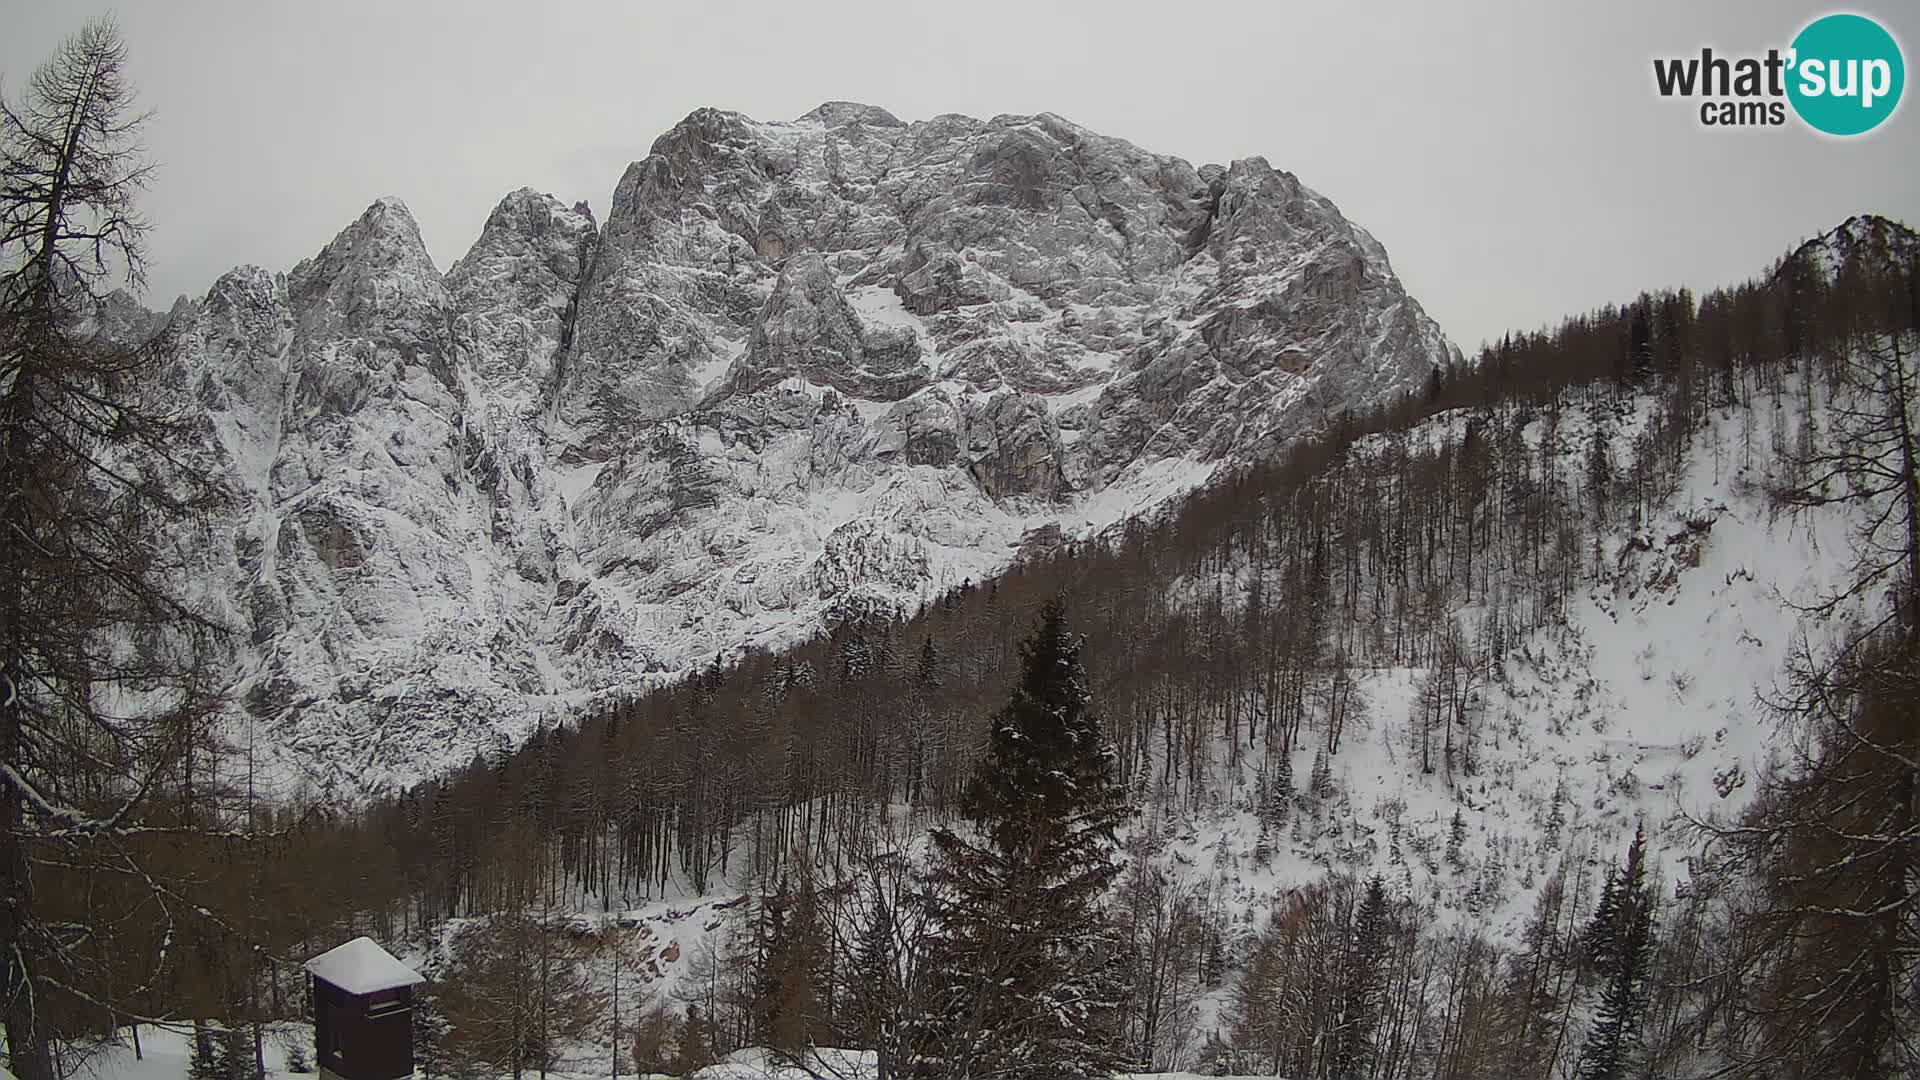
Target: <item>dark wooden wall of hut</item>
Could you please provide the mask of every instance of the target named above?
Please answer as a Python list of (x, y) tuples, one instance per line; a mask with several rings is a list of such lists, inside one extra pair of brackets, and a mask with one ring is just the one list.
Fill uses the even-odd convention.
[(400, 1080), (413, 1072), (412, 1020), (413, 987), (382, 990), (366, 995), (354, 995), (317, 978), (312, 980), (317, 1064), (345, 1080)]

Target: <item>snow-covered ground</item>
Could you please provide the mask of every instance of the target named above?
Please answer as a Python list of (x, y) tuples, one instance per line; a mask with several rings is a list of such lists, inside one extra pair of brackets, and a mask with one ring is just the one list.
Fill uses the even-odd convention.
[[(1563, 620), (1517, 641), (1482, 694), (1475, 771), (1454, 775), (1422, 773), (1408, 724), (1422, 669), (1367, 669), (1356, 673), (1368, 708), (1329, 763), (1336, 793), (1324, 800), (1305, 799), (1257, 858), (1256, 757), (1232, 773), (1221, 760), (1201, 809), (1142, 824), (1165, 832), (1154, 857), (1209, 895), (1241, 931), (1255, 929), (1271, 899), (1333, 871), (1381, 875), (1435, 924), (1469, 927), (1514, 945), (1541, 884), (1558, 868), (1596, 888), (1600, 865), (1618, 860), (1637, 823), (1644, 823), (1666, 896), (1681, 882), (1696, 841), (1685, 818), (1736, 814), (1753, 792), (1753, 779), (1789, 740), (1764, 706), (1798, 634), (1820, 638), (1826, 627), (1805, 625), (1794, 607), (1837, 585), (1846, 571), (1852, 519), (1837, 509), (1794, 520), (1774, 515), (1761, 489), (1770, 462), (1767, 402), (1747, 416), (1722, 412), (1698, 434), (1670, 496), (1639, 523), (1612, 528), (1590, 552)], [(1562, 476), (1579, 478), (1596, 419), (1585, 407), (1562, 411), (1556, 451)], [(1619, 459), (1650, 422), (1645, 400), (1600, 413)], [(1414, 446), (1459, 439), (1467, 417), (1452, 412), (1435, 417), (1410, 434)], [(689, 955), (704, 923), (687, 919), (670, 936)], [(1311, 746), (1295, 751), (1296, 787), (1305, 790), (1314, 759)], [(1458, 867), (1446, 855), (1454, 813), (1466, 826)], [(1215, 1026), (1220, 1000), (1204, 1001), (1195, 1029)], [(1468, 606), (1454, 612), (1469, 640), (1481, 612)], [(1529, 447), (1538, 451), (1543, 423), (1525, 431)], [(749, 885), (738, 880), (715, 886), (736, 897)], [(1211, 583), (1187, 581), (1173, 590), (1211, 591)], [(1560, 828), (1546, 835), (1558, 792)]]
[[(141, 1056), (135, 1057), (131, 1029), (122, 1029), (117, 1041), (99, 1046), (74, 1073), (76, 1080), (185, 1080), (191, 1051), (191, 1026), (185, 1024), (164, 1026), (140, 1025)], [(823, 1047), (811, 1053), (805, 1067), (784, 1063), (762, 1048), (747, 1048), (733, 1053), (717, 1064), (698, 1070), (689, 1080), (867, 1080), (876, 1074), (874, 1054), (867, 1052)], [(288, 1049), (297, 1042), (305, 1047), (307, 1061), (312, 1061), (313, 1035), (310, 1025), (275, 1024), (263, 1046), (267, 1080), (316, 1080), (314, 1071), (293, 1072), (287, 1068)], [(611, 1074), (606, 1064), (576, 1059), (546, 1073), (548, 1080), (602, 1080)], [(1201, 1080), (1200, 1074), (1188, 1073), (1145, 1074), (1160, 1080)], [(658, 1074), (635, 1073), (623, 1068), (620, 1076), (645, 1080)], [(12, 1079), (2, 1068), (0, 1078)]]
[[(192, 1025), (185, 1023), (163, 1025), (143, 1024), (138, 1026), (138, 1052), (136, 1056), (134, 1028), (121, 1028), (116, 1037), (73, 1052), (67, 1064), (74, 1080), (185, 1080), (192, 1051)], [(268, 1025), (261, 1047), (267, 1080), (315, 1080), (318, 1074), (312, 1070), (314, 1037), (312, 1025), (297, 1023), (276, 1023)], [(297, 1072), (289, 1068), (289, 1060), (298, 1057), (304, 1071)]]

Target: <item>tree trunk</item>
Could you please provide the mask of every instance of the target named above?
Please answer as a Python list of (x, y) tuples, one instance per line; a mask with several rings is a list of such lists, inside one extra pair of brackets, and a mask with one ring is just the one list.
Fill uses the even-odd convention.
[[(40, 1019), (35, 1010), (36, 991), (31, 984), (31, 973), (22, 959), (21, 930), (32, 904), (32, 883), (29, 873), (25, 847), (20, 834), (23, 818), (22, 795), (12, 784), (0, 785), (0, 871), (6, 878), (6, 897), (0, 905), (0, 951), (6, 955), (4, 1022), (11, 1070), (18, 1080), (54, 1080), (50, 1051), (41, 1037)], [(21, 725), (14, 671), (0, 673), (0, 693), (6, 696), (0, 704), (0, 761), (10, 764), (18, 761)], [(9, 574), (8, 592), (18, 593), (18, 578)], [(9, 601), (9, 614), (18, 607)]]
[(1902, 488), (1901, 497), (1906, 517), (1906, 558), (1908, 575), (1903, 618), (1909, 632), (1920, 626), (1920, 468), (1916, 468), (1916, 453), (1911, 412), (1911, 389), (1898, 333), (1892, 335), (1892, 362), (1894, 367), (1896, 423), (1900, 440)]

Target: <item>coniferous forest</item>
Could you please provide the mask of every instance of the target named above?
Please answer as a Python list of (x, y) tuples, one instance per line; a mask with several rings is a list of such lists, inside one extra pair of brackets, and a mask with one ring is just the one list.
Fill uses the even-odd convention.
[[(1164, 1070), (1289, 1077), (1902, 1077), (1920, 1070), (1920, 728), (1920, 471), (1912, 401), (1920, 336), (1920, 239), (1900, 224), (1866, 215), (1791, 251), (1753, 280), (1703, 293), (1666, 289), (1502, 340), (1378, 414), (1344, 416), (1160, 511), (1084, 541), (1035, 536), (1014, 568), (909, 611), (849, 617), (798, 648), (723, 657), (662, 690), (613, 700), (440, 779), (370, 804), (342, 805), (264, 789), (244, 742), (224, 727), (208, 655), (222, 628), (199, 608), (170, 536), (195, 528), (221, 496), (179, 463), (191, 432), (164, 409), (177, 375), (164, 332), (129, 347), (98, 332), (98, 305), (141, 256), (141, 163), (125, 138), (137, 116), (112, 28), (94, 25), (71, 41), (0, 119), (0, 523), (0, 611), (4, 1025), (19, 1080), (69, 1076), (118, 1027), (167, 1019), (193, 1025), (199, 1080), (261, 1075), (265, 1025), (306, 1014), (304, 959), (362, 932), (433, 960), (414, 1025), (422, 1070), (457, 1077), (546, 1075), (567, 1045), (603, 1045), (611, 1072), (688, 1074), (749, 1046), (820, 1071), (816, 1047), (868, 1051), (881, 1079), (1082, 1077)], [(1763, 710), (1785, 749), (1738, 814), (1574, 836), (1571, 802), (1556, 792), (1527, 834), (1472, 855), (1467, 812), (1500, 774), (1487, 758), (1520, 719), (1488, 709), (1607, 571), (1603, 539), (1640, 536), (1671, 511), (1681, 476), (1707, 459), (1741, 470), (1783, 523), (1830, 511), (1848, 519), (1847, 585), (1795, 614), (1828, 631), (1795, 648)], [(1353, 803), (1332, 761), (1367, 740), (1390, 747), (1404, 776), (1455, 798), (1452, 820), (1432, 833)], [(1189, 874), (1188, 822), (1229, 811), (1258, 822), (1246, 869), (1304, 849), (1326, 854), (1249, 906), (1227, 872)], [(661, 965), (610, 912), (706, 897), (713, 922), (666, 995), (650, 989)], [(1368, 701), (1365, 680), (1386, 668), (1419, 672), (1405, 716)], [(1467, 907), (1442, 913), (1410, 868), (1459, 882)], [(1504, 897), (1533, 898), (1515, 933), (1492, 922)]]

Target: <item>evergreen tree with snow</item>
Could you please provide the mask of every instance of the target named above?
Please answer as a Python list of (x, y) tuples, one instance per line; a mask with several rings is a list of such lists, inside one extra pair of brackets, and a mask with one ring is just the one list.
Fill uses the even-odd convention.
[(1561, 976), (1569, 961), (1568, 950), (1558, 928), (1568, 897), (1564, 869), (1558, 869), (1541, 884), (1531, 915), (1522, 931), (1521, 948), (1508, 957), (1509, 1022), (1506, 1051), (1507, 1074), (1514, 1076), (1548, 1076), (1565, 1011)]
[(717, 1040), (712, 1021), (703, 1013), (698, 1004), (690, 1004), (675, 1038), (670, 1065), (674, 1075), (685, 1077), (712, 1063), (714, 1046)]
[(1621, 885), (1617, 868), (1609, 867), (1595, 908), (1582, 934), (1582, 942), (1586, 963), (1601, 975), (1609, 974), (1611, 967), (1610, 956), (1619, 921)]
[[(1607, 434), (1601, 424), (1595, 423), (1586, 463), (1587, 483), (1596, 516), (1605, 518), (1612, 482), (1612, 468)], [(1600, 540), (1597, 531), (1594, 536), (1595, 543)]]
[(444, 1073), (443, 1045), (448, 1033), (448, 1024), (440, 1009), (437, 994), (430, 983), (416, 991), (410, 1015), (413, 1034), (416, 1067), (421, 1076), (427, 1080)]
[(1648, 311), (1649, 302), (1645, 297), (1635, 307), (1629, 326), (1626, 354), (1631, 379), (1643, 379), (1652, 374), (1654, 366), (1653, 333)]
[(244, 1028), (229, 1026), (220, 1031), (214, 1048), (215, 1074), (223, 1080), (252, 1080), (256, 1074), (254, 1056)]
[(924, 638), (915, 667), (908, 705), (907, 727), (908, 731), (906, 793), (908, 801), (917, 804), (922, 800), (928, 766), (932, 753), (935, 700), (944, 679), (942, 672), (942, 658), (930, 635)]
[(1275, 852), (1271, 828), (1266, 821), (1262, 820), (1259, 826), (1255, 845), (1252, 854), (1253, 860), (1256, 865), (1262, 867), (1270, 865)]
[(1552, 849), (1558, 846), (1561, 831), (1566, 822), (1565, 809), (1567, 795), (1564, 773), (1557, 780), (1544, 825), (1543, 842), (1546, 849)]
[[(297, 1074), (305, 1074), (314, 1072), (309, 1047), (309, 1041), (297, 1035), (281, 1043), (284, 1054), (285, 1071)], [(416, 1058), (417, 1068), (421, 1077), (430, 1079), (432, 1073), (426, 1065), (422, 1064), (422, 1057), (416, 1044)]]
[(1383, 987), (1382, 970), (1388, 935), (1388, 909), (1383, 879), (1377, 873), (1368, 883), (1366, 894), (1356, 915), (1343, 969), (1339, 1021), (1333, 1036), (1336, 1044), (1330, 1073), (1338, 1080), (1361, 1080), (1371, 1074), (1380, 1018)]
[(758, 926), (760, 967), (754, 986), (753, 1012), (758, 1038), (778, 1053), (795, 1054), (813, 1045), (826, 1030), (820, 969), (827, 946), (827, 936), (810, 876), (802, 872), (797, 889), (776, 885), (776, 892), (763, 900), (763, 916)]
[(1119, 1008), (1124, 992), (1117, 938), (1099, 901), (1118, 874), (1115, 831), (1131, 810), (1091, 708), (1079, 639), (1070, 632), (1058, 601), (1046, 605), (1035, 633), (1022, 647), (1022, 673), (1009, 702), (992, 721), (987, 758), (971, 782), (961, 805), (972, 832), (935, 830), (928, 877), (928, 900), (937, 930), (921, 963), (921, 1012), (913, 1021), (910, 1072), (924, 1078), (1033, 1080), (1108, 1076), (1125, 1066)]
[(1451, 821), (1446, 852), (1446, 860), (1456, 871), (1463, 870), (1465, 865), (1464, 846), (1466, 838), (1466, 827), (1462, 810), (1456, 806), (1456, 811)]
[(1580, 1080), (1617, 1080), (1628, 1075), (1639, 1059), (1642, 1045), (1641, 1023), (1647, 997), (1647, 984), (1652, 951), (1653, 890), (1645, 878), (1643, 829), (1637, 829), (1623, 869), (1613, 880), (1614, 908), (1594, 960), (1605, 978), (1595, 1016), (1582, 1048), (1577, 1074)]
[(1324, 750), (1317, 751), (1310, 775), (1310, 792), (1315, 799), (1324, 800), (1330, 798), (1333, 794), (1332, 767)]
[(1283, 750), (1280, 754), (1263, 809), (1265, 823), (1276, 826), (1286, 821), (1295, 795), (1295, 783), (1290, 750)]
[(195, 1021), (187, 1072), (188, 1080), (225, 1080), (220, 1052), (216, 1044), (216, 1035), (204, 1021)]

